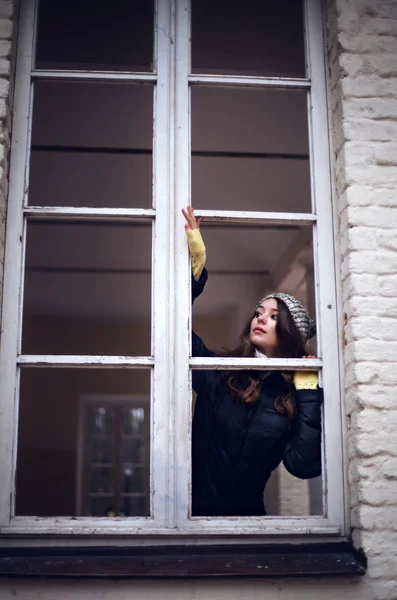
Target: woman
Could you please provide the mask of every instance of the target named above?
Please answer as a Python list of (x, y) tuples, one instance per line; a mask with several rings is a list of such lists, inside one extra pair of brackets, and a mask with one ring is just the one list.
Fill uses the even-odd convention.
[[(322, 392), (318, 385), (317, 372), (243, 371), (193, 370), (193, 388), (197, 394), (192, 433), (192, 515), (197, 516), (257, 516), (266, 514), (263, 498), (264, 489), (272, 471), (283, 461), (285, 467), (294, 476), (305, 479), (317, 476), (321, 473), (321, 414)], [(243, 329), (238, 346), (227, 356), (300, 358), (308, 355), (304, 344), (315, 334), (315, 325), (297, 300), (288, 294), (276, 293), (263, 298), (258, 304)], [(193, 300), (201, 294), (207, 279), (205, 265), (205, 248), (199, 231), (200, 219), (196, 221), (192, 207), (188, 207), (183, 211), (192, 263), (192, 290)], [(193, 331), (192, 338), (192, 356), (215, 356), (206, 347), (201, 339)]]

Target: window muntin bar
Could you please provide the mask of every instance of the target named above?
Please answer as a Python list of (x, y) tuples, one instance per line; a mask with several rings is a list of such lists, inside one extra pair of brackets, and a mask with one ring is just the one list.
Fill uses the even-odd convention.
[(259, 211), (242, 211), (214, 210), (208, 210), (196, 209), (194, 214), (198, 217), (203, 217), (206, 223), (216, 223), (241, 224), (264, 225), (274, 226), (275, 225), (296, 225), (301, 226), (314, 224), (317, 218), (316, 215), (308, 213), (278, 213)]
[(43, 69), (50, 68), (73, 69), (77, 68), (104, 71), (108, 70), (121, 71), (153, 71), (153, 54), (154, 0), (138, 3), (113, 0), (111, 10), (108, 5), (90, 0), (59, 0), (55, 3), (51, 0), (40, 0), (39, 4), (36, 49), (36, 67)]
[(95, 81), (118, 82), (126, 81), (131, 83), (134, 82), (150, 82), (155, 83), (158, 77), (154, 74), (148, 74), (132, 72), (128, 73), (107, 72), (78, 71), (43, 70), (33, 69), (31, 73), (31, 77), (33, 81), (38, 80), (65, 80), (88, 81)]
[(18, 366), (33, 367), (66, 367), (83, 368), (87, 367), (94, 368), (138, 368), (154, 366), (154, 358), (150, 357), (105, 356), (101, 355), (100, 356), (90, 355), (86, 356), (82, 355), (28, 355), (20, 354), (17, 359)]
[(254, 369), (263, 370), (278, 370), (311, 371), (321, 369), (324, 362), (320, 359), (265, 359), (248, 358), (214, 357), (209, 358), (205, 357), (192, 357), (188, 360), (191, 368), (203, 370), (209, 369), (226, 370), (250, 370)]
[(48, 207), (44, 206), (30, 207), (24, 208), (24, 214), (29, 217), (40, 220), (56, 218), (60, 220), (73, 220), (75, 219), (89, 221), (98, 221), (102, 220), (111, 221), (115, 221), (135, 223), (142, 220), (151, 221), (154, 219), (156, 212), (152, 209), (130, 209), (102, 208), (72, 207), (64, 207), (54, 206)]
[[(157, 212), (151, 209), (126, 209), (71, 207), (48, 207), (42, 206), (32, 207), (24, 208), (24, 214), (32, 219), (51, 219), (55, 217), (61, 220), (89, 220), (124, 221), (134, 223), (143, 220), (153, 220)], [(232, 211), (195, 209), (195, 214), (199, 217), (203, 217), (207, 224), (211, 222), (243, 223), (259, 224), (264, 225), (305, 225), (314, 224), (317, 219), (316, 214), (306, 213), (278, 213), (259, 211)]]
[(310, 79), (296, 78), (292, 79), (273, 77), (272, 78), (258, 77), (226, 76), (228, 75), (201, 75), (188, 75), (188, 82), (192, 87), (197, 85), (231, 87), (252, 88), (289, 89), (309, 89), (311, 84)]

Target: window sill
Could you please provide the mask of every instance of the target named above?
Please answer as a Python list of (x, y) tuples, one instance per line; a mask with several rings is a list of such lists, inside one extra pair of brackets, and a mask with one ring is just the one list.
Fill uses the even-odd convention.
[(152, 579), (175, 578), (215, 578), (240, 577), (255, 578), (301, 576), (345, 576), (364, 575), (366, 571), (366, 560), (363, 553), (354, 549), (351, 543), (347, 542), (312, 544), (288, 544), (244, 546), (194, 546), (190, 545), (129, 548), (104, 547), (100, 548), (85, 547), (65, 548), (4, 548), (0, 550), (0, 576), (99, 578), (147, 578)]

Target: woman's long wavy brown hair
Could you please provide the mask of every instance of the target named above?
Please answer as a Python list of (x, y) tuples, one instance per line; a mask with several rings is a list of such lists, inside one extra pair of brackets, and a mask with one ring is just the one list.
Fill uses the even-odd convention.
[[(278, 318), (276, 327), (279, 343), (276, 354), (278, 358), (300, 358), (308, 353), (306, 347), (286, 305), (280, 299), (276, 298), (278, 311)], [(263, 371), (226, 371), (224, 375), (227, 386), (233, 395), (239, 400), (246, 403), (253, 403), (259, 399)], [(286, 393), (279, 395), (275, 400), (275, 408), (278, 413), (287, 415), (289, 422), (293, 419), (295, 412), (295, 401), (293, 381), (293, 374), (289, 372), (281, 372), (290, 390)], [(255, 347), (250, 340), (250, 331), (252, 319), (255, 315), (255, 311), (247, 321), (239, 337), (239, 343), (237, 347), (230, 351), (223, 353), (223, 356), (236, 357), (255, 357)]]

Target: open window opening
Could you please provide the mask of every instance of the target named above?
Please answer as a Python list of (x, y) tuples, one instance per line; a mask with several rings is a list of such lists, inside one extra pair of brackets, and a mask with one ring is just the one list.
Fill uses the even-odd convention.
[[(11, 214), (7, 242), (14, 266), (6, 271), (5, 293), (7, 318), (0, 364), (13, 365), (2, 392), (16, 426), (2, 437), (15, 458), (7, 462), (5, 480), (16, 487), (0, 493), (0, 515), (9, 526), (20, 523), (34, 534), (36, 524), (33, 517), (56, 517), (56, 526), (84, 534), (94, 524), (102, 534), (123, 534), (134, 526), (151, 533), (215, 535), (313, 532), (339, 535), (344, 529), (342, 450), (336, 368), (338, 352), (324, 77), (318, 29), (322, 17), (314, 2), (287, 0), (274, 4), (255, 2), (252, 10), (226, 2), (176, 1), (160, 0), (142, 5), (114, 2), (110, 24), (98, 3), (59, 2), (23, 0), (20, 59), (16, 92), (21, 98), (15, 117), (19, 156), (11, 171)], [(318, 322), (319, 336), (311, 340), (310, 352), (319, 357), (311, 363), (325, 389), (321, 478), (299, 479), (275, 463), (261, 493), (266, 518), (249, 521), (251, 514), (238, 514), (234, 519), (202, 519), (191, 512), (191, 432), (194, 402), (190, 402), (189, 374), (203, 368), (189, 356), (190, 305), (186, 242), (180, 209), (190, 202), (202, 218), (210, 277), (205, 294), (194, 304), (193, 327), (212, 350), (232, 349), (245, 320), (260, 299), (277, 290), (294, 296)], [(281, 361), (273, 368), (280, 373), (289, 366)], [(219, 371), (215, 359), (206, 369)], [(36, 21), (35, 36), (29, 23)]]
[[(207, 264), (209, 278), (203, 293), (195, 302), (193, 309), (193, 328), (209, 349), (220, 355), (237, 346), (241, 330), (260, 299), (278, 290), (293, 296), (307, 308), (309, 314), (315, 314), (313, 247), (311, 227), (285, 226), (270, 226), (209, 223), (200, 226), (208, 254)], [(269, 462), (263, 458), (272, 454), (275, 464), (280, 463), (272, 472), (269, 480), (263, 483), (263, 509), (267, 516), (323, 515), (323, 499), (322, 476), (303, 480), (290, 474), (283, 464), (281, 451), (274, 448), (270, 441), (273, 433), (270, 429), (268, 435), (258, 435), (254, 463), (265, 472)], [(215, 450), (238, 461), (238, 452), (235, 446), (239, 439), (238, 428), (221, 421), (212, 425), (212, 432), (207, 432), (208, 436), (217, 436), (214, 442)], [(224, 473), (228, 467), (231, 473), (231, 495), (246, 486), (254, 465), (239, 469), (237, 463), (234, 470), (229, 460), (225, 458)], [(247, 429), (247, 418), (239, 403), (236, 399), (228, 404), (227, 414), (223, 416), (229, 420), (242, 420)], [(193, 460), (200, 463), (200, 458), (195, 455), (210, 452), (203, 440), (193, 441)], [(260, 409), (252, 416), (253, 436), (256, 428), (266, 427), (267, 416), (260, 417)], [(315, 355), (317, 351), (316, 336), (310, 340), (310, 352)], [(194, 393), (193, 406), (196, 411), (196, 394)], [(193, 428), (195, 419), (201, 418), (193, 413)], [(212, 371), (210, 377), (216, 377), (217, 371)], [(214, 412), (221, 420), (222, 412)], [(246, 443), (251, 444), (247, 436)], [(199, 429), (201, 437), (202, 425)]]

